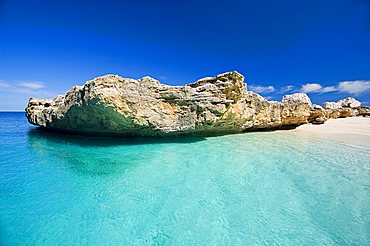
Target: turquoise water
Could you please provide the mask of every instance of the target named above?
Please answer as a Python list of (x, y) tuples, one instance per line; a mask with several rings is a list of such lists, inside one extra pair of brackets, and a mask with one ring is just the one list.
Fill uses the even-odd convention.
[(303, 137), (293, 132), (268, 132), (241, 134), (207, 138), (177, 138), (156, 140), (110, 139), (53, 134), (40, 131), (28, 124), (22, 113), (0, 113), (0, 245), (7, 245), (333, 245), (370, 245), (370, 149), (307, 136)]

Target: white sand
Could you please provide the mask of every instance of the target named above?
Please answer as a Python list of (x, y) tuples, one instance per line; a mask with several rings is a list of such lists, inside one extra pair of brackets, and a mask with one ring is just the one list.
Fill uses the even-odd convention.
[(330, 139), (353, 145), (361, 146), (365, 147), (370, 148), (370, 118), (358, 117), (349, 117), (351, 118), (329, 119), (325, 124), (319, 125), (315, 125), (309, 124), (303, 125), (291, 131), (298, 134), (315, 136), (323, 138)]

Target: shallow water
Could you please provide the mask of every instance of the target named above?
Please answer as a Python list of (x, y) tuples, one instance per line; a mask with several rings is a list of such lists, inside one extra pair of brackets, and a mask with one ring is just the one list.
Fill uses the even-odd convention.
[(0, 245), (237, 245), (370, 245), (370, 149), (332, 141), (314, 136), (303, 136), (291, 131), (263, 132), (204, 138), (176, 138), (155, 140), (137, 139), (110, 139), (62, 135), (40, 131), (29, 125), (22, 113), (0, 113)]

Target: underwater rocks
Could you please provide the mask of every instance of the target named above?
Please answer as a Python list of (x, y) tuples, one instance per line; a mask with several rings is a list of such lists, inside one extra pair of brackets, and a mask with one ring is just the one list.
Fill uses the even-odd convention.
[[(51, 99), (46, 100), (31, 98), (26, 109), (26, 115), (30, 123), (44, 128), (82, 133), (112, 135), (133, 136), (205, 135), (212, 135), (242, 132), (265, 129), (277, 129), (292, 128), (309, 122), (322, 123), (332, 117), (345, 117), (353, 115), (353, 108), (342, 105), (340, 109), (327, 109), (313, 105), (307, 95), (300, 93), (284, 96), (282, 102), (270, 102), (261, 96), (248, 90), (243, 76), (237, 72), (228, 72), (216, 76), (201, 79), (191, 84), (180, 86), (173, 86), (165, 85), (150, 77), (145, 77), (138, 80), (112, 75), (107, 75), (90, 80), (82, 86), (75, 86), (64, 95)], [(345, 105), (353, 105), (352, 101)]]

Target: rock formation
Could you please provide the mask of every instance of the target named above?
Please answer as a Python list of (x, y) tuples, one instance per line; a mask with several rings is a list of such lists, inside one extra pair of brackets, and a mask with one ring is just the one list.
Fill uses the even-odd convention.
[[(312, 105), (307, 95), (300, 93), (284, 96), (282, 102), (269, 102), (258, 94), (248, 91), (242, 75), (237, 72), (228, 72), (217, 76), (200, 79), (194, 83), (181, 86), (171, 86), (165, 85), (150, 77), (145, 77), (138, 80), (125, 78), (115, 75), (107, 75), (90, 80), (82, 86), (75, 86), (63, 96), (46, 100), (31, 98), (26, 109), (26, 115), (30, 123), (45, 128), (75, 132), (96, 134), (132, 136), (206, 135), (234, 133), (263, 129), (291, 128), (308, 122), (321, 123), (331, 117), (341, 117), (348, 116), (345, 107), (341, 107), (339, 115), (335, 112), (339, 109), (326, 109)], [(350, 110), (351, 116), (354, 111)], [(348, 105), (353, 105), (350, 101)]]
[(302, 93), (293, 93), (295, 94), (287, 95), (283, 96), (282, 101), (282, 103), (292, 104), (303, 103), (307, 104), (311, 106), (312, 106), (311, 100), (310, 99), (306, 94)]
[(361, 102), (360, 102), (355, 99), (351, 97), (349, 97), (335, 102), (324, 102), (323, 104), (323, 108), (325, 112), (327, 118), (337, 118), (341, 117), (360, 116), (366, 116), (366, 109), (368, 109), (368, 107), (361, 107)]
[(323, 103), (323, 108), (328, 109), (333, 109), (350, 108), (357, 108), (361, 106), (361, 102), (360, 102), (353, 98), (352, 97), (348, 97), (348, 98), (343, 99), (337, 102), (327, 102)]

